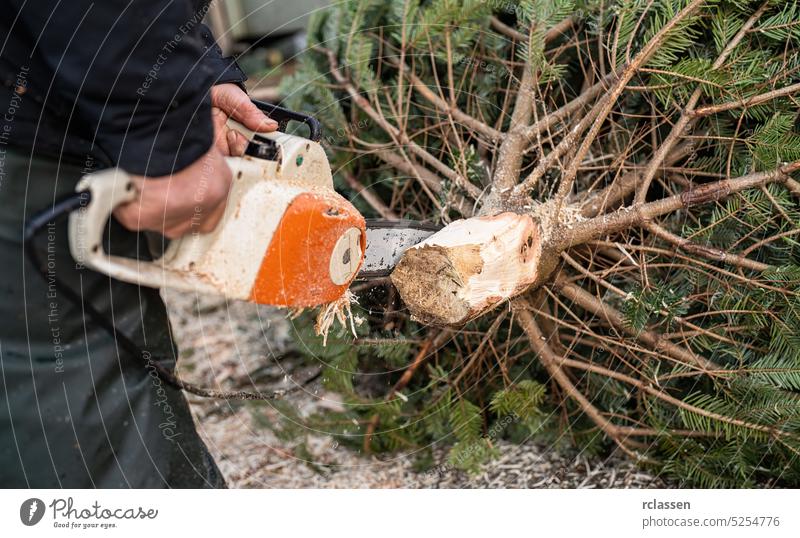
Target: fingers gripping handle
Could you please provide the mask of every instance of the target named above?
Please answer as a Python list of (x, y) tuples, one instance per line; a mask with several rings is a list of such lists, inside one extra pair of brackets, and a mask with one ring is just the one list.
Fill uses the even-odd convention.
[(248, 142), (252, 141), (256, 133), (252, 130), (248, 128), (241, 123), (229, 117), (226, 122), (226, 126), (230, 129), (238, 132), (246, 138)]
[(76, 187), (77, 192), (90, 191), (89, 202), (69, 215), (69, 239), (71, 254), (78, 264), (126, 282), (157, 288), (168, 286), (183, 291), (213, 292), (212, 288), (205, 282), (191, 275), (171, 269), (159, 261), (151, 262), (111, 255), (105, 252), (103, 245), (103, 236), (108, 220), (115, 208), (136, 198), (137, 192), (129, 174), (117, 168), (89, 174), (83, 177)]

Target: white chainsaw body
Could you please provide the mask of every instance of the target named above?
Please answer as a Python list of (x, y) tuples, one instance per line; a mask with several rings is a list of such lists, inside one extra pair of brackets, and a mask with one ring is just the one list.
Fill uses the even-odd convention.
[[(302, 137), (276, 132), (256, 136), (275, 143), (277, 150), (273, 160), (250, 156), (226, 158), (234, 178), (224, 214), (216, 229), (206, 234), (193, 233), (171, 242), (160, 260), (149, 262), (109, 255), (102, 248), (102, 239), (107, 220), (115, 207), (136, 198), (128, 175), (120, 169), (110, 169), (85, 176), (76, 187), (77, 191), (90, 190), (91, 203), (70, 215), (69, 237), (72, 255), (80, 264), (118, 279), (146, 286), (223, 295), (230, 298), (284, 306), (312, 306), (332, 301), (343, 293), (358, 271), (364, 256), (365, 236), (364, 220), (351, 204), (335, 192), (329, 163), (322, 146)], [(198, 181), (198, 196), (204, 187), (202, 176)]]

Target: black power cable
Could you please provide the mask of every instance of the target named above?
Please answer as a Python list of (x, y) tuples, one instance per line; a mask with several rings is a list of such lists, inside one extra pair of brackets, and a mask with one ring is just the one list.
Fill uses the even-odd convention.
[[(77, 306), (81, 306), (89, 319), (101, 327), (124, 349), (130, 353), (141, 357), (154, 367), (157, 374), (163, 381), (177, 388), (202, 397), (218, 399), (243, 400), (259, 400), (263, 401), (279, 399), (308, 385), (320, 377), (321, 370), (302, 382), (289, 389), (274, 391), (268, 394), (257, 391), (221, 391), (200, 387), (182, 380), (154, 359), (150, 359), (151, 355), (143, 349), (125, 334), (118, 332), (111, 321), (91, 305), (86, 303), (73, 289), (63, 284), (56, 276), (51, 280), (59, 291)], [(48, 224), (72, 212), (86, 206), (91, 200), (91, 191), (83, 191), (67, 195), (55, 201), (53, 205), (33, 215), (26, 223), (24, 231), (24, 247), (29, 260), (44, 279), (49, 279), (46, 267), (41, 261), (35, 247), (34, 240), (40, 231)]]

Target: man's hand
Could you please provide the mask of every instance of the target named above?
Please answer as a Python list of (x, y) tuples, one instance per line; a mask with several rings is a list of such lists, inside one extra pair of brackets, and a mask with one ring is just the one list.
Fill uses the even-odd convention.
[(256, 132), (270, 132), (277, 129), (277, 122), (266, 117), (250, 100), (246, 93), (236, 84), (221, 84), (211, 88), (212, 112), (215, 140), (210, 150), (202, 157), (184, 169), (170, 176), (154, 177), (132, 176), (133, 181), (138, 193), (137, 199), (116, 209), (113, 214), (127, 229), (156, 231), (172, 239), (194, 232), (207, 233), (214, 229), (223, 215), (231, 180), (231, 172), (224, 160), (224, 156), (242, 156), (248, 142), (241, 134), (227, 128), (225, 124), (229, 116)]
[(271, 132), (276, 130), (278, 126), (277, 122), (266, 117), (251, 101), (247, 94), (237, 84), (227, 83), (214, 86), (211, 90), (212, 114), (215, 130), (215, 144), (224, 155), (239, 156), (244, 154), (247, 144), (245, 137), (226, 126), (226, 122), (230, 116), (255, 132)]
[(138, 193), (137, 199), (114, 210), (114, 215), (123, 226), (134, 231), (143, 230), (156, 231), (171, 239), (178, 238), (191, 232), (208, 233), (214, 229), (223, 215), (232, 178), (232, 174), (220, 150), (213, 144), (208, 152), (192, 164), (170, 176), (156, 177), (131, 176)]

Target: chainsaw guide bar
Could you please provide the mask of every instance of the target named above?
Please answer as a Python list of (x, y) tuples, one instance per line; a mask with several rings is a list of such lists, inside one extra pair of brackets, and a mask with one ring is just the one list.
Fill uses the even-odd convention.
[(361, 280), (366, 280), (388, 276), (399, 261), (405, 251), (423, 241), (441, 229), (442, 226), (409, 220), (366, 219), (366, 251), (363, 265), (356, 279)]

